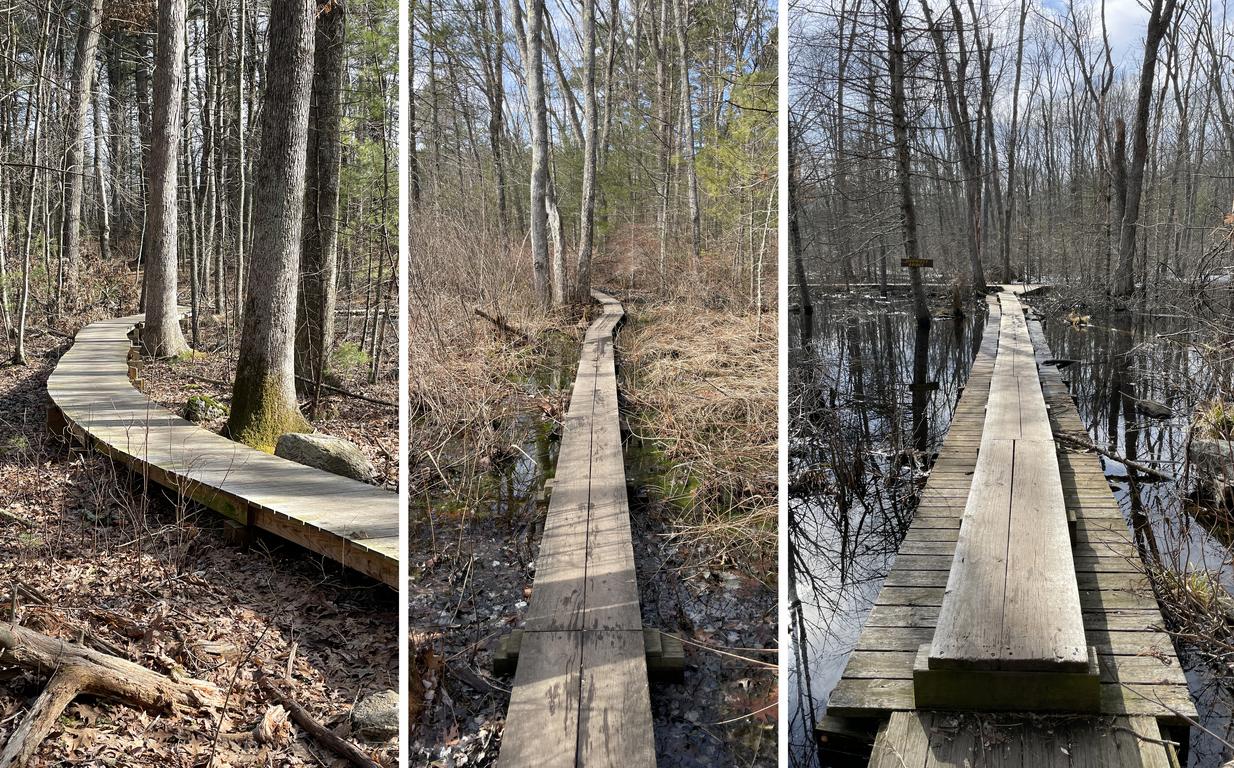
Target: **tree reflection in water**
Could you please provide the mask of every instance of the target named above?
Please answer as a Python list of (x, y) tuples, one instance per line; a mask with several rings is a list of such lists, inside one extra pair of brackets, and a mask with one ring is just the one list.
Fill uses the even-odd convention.
[(790, 474), (788, 526), (788, 564), (791, 659), (789, 686), (791, 720), (789, 757), (793, 765), (818, 765), (812, 733), (846, 661), (910, 523), (919, 492), (947, 428), (982, 335), (986, 317), (984, 306), (961, 319), (937, 319), (928, 330), (916, 327), (908, 300), (819, 297), (812, 318), (792, 317), (790, 358)]

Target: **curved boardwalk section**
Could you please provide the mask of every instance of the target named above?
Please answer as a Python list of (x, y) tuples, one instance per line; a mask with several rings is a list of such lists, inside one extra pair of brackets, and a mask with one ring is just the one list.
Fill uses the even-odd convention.
[(48, 379), (47, 388), (53, 405), (48, 424), (156, 481), (237, 521), (270, 532), (394, 587), (397, 583), (399, 542), (397, 494), (261, 452), (206, 430), (162, 408), (133, 387), (129, 379), (130, 333), (144, 320), (141, 314), (95, 322), (81, 330)]
[(552, 493), (536, 565), (536, 574), (512, 690), (499, 761), (502, 768), (598, 766), (654, 767), (655, 761), (646, 662), (629, 518), (618, 413), (613, 334), (624, 313), (621, 304), (606, 294), (592, 292), (602, 310), (586, 332), (562, 437)]
[[(915, 768), (930, 766), (1168, 766), (1161, 726), (1183, 726), (1197, 714), (1131, 534), (1095, 455), (1056, 448), (1051, 438), (1058, 431), (1081, 433), (1085, 429), (1057, 369), (1041, 364), (1050, 356), (1039, 327), (1022, 319), (1018, 291), (1005, 290), (992, 306), (982, 345), (911, 525), (818, 728), (823, 739), (851, 728), (878, 730), (870, 765)], [(1033, 556), (1018, 577), (1025, 586), (1052, 585), (1054, 597), (1077, 590), (1084, 637), (1067, 635), (1066, 646), (1091, 646), (1100, 675), (1094, 717), (1074, 714), (1080, 710), (1060, 702), (1040, 707), (1069, 715), (1043, 721), (1010, 714), (994, 727), (998, 738), (987, 738), (994, 709), (1017, 709), (1017, 698), (1032, 695), (1015, 671), (993, 671), (990, 676), (1008, 675), (1008, 685), (998, 685), (992, 676), (981, 693), (993, 706), (954, 706), (976, 716), (923, 706), (914, 682), (920, 651), (943, 638), (989, 632), (995, 648), (1010, 649), (1005, 636), (1012, 619), (1005, 611), (1023, 611), (1009, 594), (984, 610), (952, 611), (948, 606), (972, 564), (964, 558), (975, 552), (971, 538), (973, 490), (989, 496), (999, 484), (984, 482), (979, 454), (990, 449), (990, 440), (1036, 435), (1055, 454), (1037, 463), (1053, 471), (1039, 472), (1019, 491), (1032, 506), (1021, 532), (1000, 537), (1007, 549), (987, 583), (995, 583), (1020, 556)], [(1019, 420), (1003, 417), (1012, 392), (1005, 380), (1004, 355), (1011, 355), (1017, 386)], [(1056, 542), (1059, 497), (1073, 522), (1070, 541)], [(1015, 616), (1017, 633), (1030, 629), (1038, 608)], [(998, 520), (1014, 520), (1013, 505), (1000, 502)], [(1001, 493), (1015, 493), (1020, 484), (1009, 477)], [(1069, 550), (1069, 563), (1055, 563), (1057, 549)], [(1047, 525), (1034, 527), (1031, 520), (1053, 516)], [(989, 556), (982, 565), (988, 568), (998, 557)], [(1032, 684), (1052, 685), (1038, 676)], [(1042, 551), (1043, 540), (1055, 551)], [(1055, 538), (1040, 534), (1047, 527)]]

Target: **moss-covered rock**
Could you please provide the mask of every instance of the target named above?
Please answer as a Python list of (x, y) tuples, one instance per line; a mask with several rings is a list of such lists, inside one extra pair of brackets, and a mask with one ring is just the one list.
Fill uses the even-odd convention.
[(185, 409), (185, 418), (196, 423), (211, 421), (227, 414), (227, 407), (208, 395), (193, 395), (188, 398)]

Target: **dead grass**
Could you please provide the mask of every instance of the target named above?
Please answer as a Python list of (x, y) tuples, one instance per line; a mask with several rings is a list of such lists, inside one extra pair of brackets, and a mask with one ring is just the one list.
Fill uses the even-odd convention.
[(671, 532), (691, 551), (749, 566), (755, 564), (774, 573), (777, 521), (777, 359), (775, 314), (736, 314), (726, 309), (710, 309), (693, 303), (655, 303), (638, 306), (632, 323), (622, 332), (619, 344), (631, 430), (638, 436), (653, 439), (672, 468), (670, 495), (682, 511)]

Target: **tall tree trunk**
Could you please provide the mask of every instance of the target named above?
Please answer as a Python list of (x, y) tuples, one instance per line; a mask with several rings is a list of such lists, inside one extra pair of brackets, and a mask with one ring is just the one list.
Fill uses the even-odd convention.
[(1177, 0), (1153, 0), (1146, 31), (1144, 56), (1141, 69), (1134, 121), (1132, 128), (1132, 153), (1126, 172), (1126, 194), (1119, 233), (1119, 256), (1115, 271), (1113, 293), (1119, 297), (1130, 297), (1134, 290), (1134, 269), (1138, 228), (1143, 189), (1143, 176), (1148, 153), (1148, 128), (1159, 43), (1170, 27)]
[(965, 42), (963, 20), (955, 0), (951, 0), (949, 4), (959, 46), (955, 72), (952, 71), (941, 27), (935, 22), (927, 1), (923, 0), (921, 4), (936, 48), (949, 112), (952, 122), (952, 132), (963, 175), (967, 214), (966, 232), (969, 248), (969, 264), (973, 291), (984, 292), (986, 284), (982, 261), (981, 206), (982, 171), (971, 122), (966, 91), (968, 79), (968, 54)]
[[(1017, 146), (1019, 135), (1019, 95), (1021, 83), (1025, 25), (1028, 12), (1028, 0), (1021, 0), (1018, 26), (1012, 95), (1012, 113), (1007, 142), (1007, 188), (1002, 213), (1003, 221), (1001, 231), (1000, 252), (1004, 282), (1012, 280), (1011, 257), (1011, 233), (1015, 207), (1016, 192)], [(1027, 282), (1027, 273), (1023, 277)]]
[[(903, 17), (899, 0), (888, 0), (889, 39), (889, 54), (891, 89), (891, 106), (896, 154), (897, 177), (904, 241), (904, 252), (907, 259), (918, 259), (918, 240), (916, 215), (911, 183), (911, 163), (905, 90), (904, 82), (906, 78)], [(909, 267), (915, 315), (918, 325), (930, 325), (931, 318), (918, 267)]]
[(409, 36), (408, 45), (409, 89), (408, 108), (408, 181), (410, 188), (410, 207), (413, 211), (419, 208), (421, 197), (421, 175), (417, 144), (417, 120), (415, 86), (416, 62), (415, 50), (416, 14), (418, 7), (418, 0), (410, 0), (408, 31)]
[(340, 149), (340, 90), (344, 64), (345, 8), (340, 0), (333, 0), (317, 17), (312, 100), (309, 117), (304, 244), (300, 268), (300, 299), (297, 319), (296, 374), (311, 383), (315, 409), (333, 343), (336, 290)]
[[(788, 208), (790, 243), (800, 306), (802, 314), (808, 316), (812, 314), (813, 309), (804, 261), (803, 245), (800, 233), (800, 201), (797, 187), (798, 183), (798, 170), (799, 152), (796, 147), (796, 127), (790, 123), (789, 132), (789, 145)], [(804, 319), (803, 325), (808, 324), (810, 320)]]
[(76, 308), (79, 295), (80, 236), (83, 190), (86, 177), (83, 166), (85, 125), (90, 104), (96, 54), (102, 15), (102, 0), (86, 0), (86, 5), (79, 11), (78, 22), (79, 27), (74, 60), (70, 97), (71, 111), (69, 116), (68, 135), (65, 162), (64, 214), (62, 220), (61, 243), (62, 254), (66, 261), (66, 299), (71, 310)]
[(686, 164), (688, 205), (691, 228), (691, 270), (696, 271), (700, 268), (701, 250), (701, 227), (698, 186), (695, 157), (695, 137), (690, 77), (690, 64), (688, 42), (689, 0), (672, 0), (676, 14), (676, 33), (680, 63), (684, 156)]
[(109, 166), (111, 170), (110, 209), (112, 213), (111, 234), (118, 241), (123, 241), (130, 233), (128, 211), (124, 210), (120, 192), (127, 168), (127, 126), (124, 119), (124, 69), (121, 42), (124, 38), (119, 29), (113, 29), (107, 47), (108, 99), (109, 134), (108, 138), (109, 154)]
[(233, 439), (264, 450), (272, 450), (280, 434), (311, 429), (298, 408), (294, 380), (294, 332), (298, 272), (302, 232), (309, 104), (312, 90), (316, 4), (313, 0), (272, 0), (261, 128), (261, 145), (256, 164), (253, 194), (254, 219), (253, 242), (235, 384), (227, 431)]
[(158, 7), (158, 45), (156, 57), (151, 146), (149, 165), (148, 234), (147, 260), (145, 272), (145, 326), (142, 333), (142, 342), (146, 353), (156, 357), (169, 357), (183, 354), (188, 348), (180, 328), (177, 312), (178, 216), (178, 177), (177, 150), (180, 139), (185, 51), (186, 0), (160, 0)]
[[(109, 261), (111, 257), (111, 215), (109, 210), (110, 202), (103, 161), (103, 146), (102, 99), (101, 94), (96, 98), (93, 110), (94, 134), (94, 167), (98, 193), (98, 232), (100, 255), (103, 261)], [(114, 169), (114, 157), (111, 163)]]
[(548, 267), (548, 216), (546, 202), (548, 182), (548, 140), (547, 111), (544, 88), (543, 42), (544, 0), (531, 0), (528, 6), (524, 62), (531, 121), (530, 238), (532, 251), (533, 289), (536, 298), (542, 306), (549, 307), (550, 293)]
[(34, 239), (34, 224), (37, 196), (37, 181), (41, 159), (42, 119), (46, 86), (46, 75), (50, 46), (51, 0), (47, 0), (44, 9), (43, 31), (38, 56), (38, 66), (31, 109), (32, 129), (30, 134), (31, 158), (28, 174), (28, 185), (29, 193), (25, 218), (22, 267), (22, 287), (18, 308), (17, 331), (12, 362), (18, 365), (27, 365), (24, 346), (30, 294), (30, 281), (32, 250)]
[(584, 70), (583, 74), (585, 131), (584, 136), (582, 194), (580, 218), (580, 243), (575, 276), (574, 301), (579, 304), (587, 304), (590, 295), (596, 187), (597, 145), (597, 113), (595, 71), (595, 0), (583, 0)]

